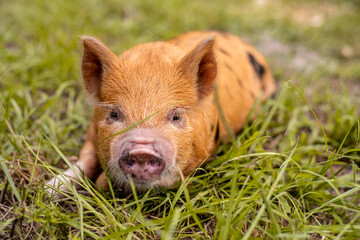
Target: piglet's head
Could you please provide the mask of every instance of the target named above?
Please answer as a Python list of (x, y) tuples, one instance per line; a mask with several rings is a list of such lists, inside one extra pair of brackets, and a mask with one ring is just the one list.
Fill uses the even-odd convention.
[(112, 179), (116, 185), (128, 187), (132, 178), (137, 190), (144, 190), (154, 187), (169, 187), (178, 180), (179, 171), (189, 175), (208, 155), (208, 133), (209, 129), (204, 108), (209, 105), (209, 96), (212, 92), (217, 70), (215, 58), (213, 51), (214, 39), (207, 39), (201, 42), (189, 52), (185, 52), (177, 47), (163, 42), (156, 42), (139, 45), (125, 52), (118, 57), (101, 42), (93, 37), (83, 37), (84, 51), (82, 69), (85, 87), (95, 104), (94, 119), (98, 149)]

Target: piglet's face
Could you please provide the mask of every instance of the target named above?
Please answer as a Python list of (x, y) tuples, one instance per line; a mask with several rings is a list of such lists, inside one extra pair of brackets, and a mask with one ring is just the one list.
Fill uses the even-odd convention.
[(140, 45), (127, 51), (118, 57), (114, 54), (100, 41), (90, 37), (83, 38), (84, 50), (82, 69), (85, 86), (90, 95), (95, 101), (95, 108), (94, 117), (97, 141), (102, 159), (114, 183), (120, 186), (128, 187), (131, 179), (138, 190), (145, 190), (154, 187), (169, 187), (177, 181), (180, 171), (196, 165), (193, 161), (199, 161), (199, 156), (203, 158), (205, 146), (201, 146), (197, 131), (198, 125), (204, 122), (202, 111), (202, 102), (212, 91), (214, 80), (216, 76), (216, 65), (213, 49), (214, 39), (209, 39), (204, 41), (187, 54), (169, 44), (158, 42)]

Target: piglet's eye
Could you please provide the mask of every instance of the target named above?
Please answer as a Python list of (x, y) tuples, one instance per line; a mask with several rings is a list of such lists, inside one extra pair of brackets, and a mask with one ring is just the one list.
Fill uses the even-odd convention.
[(113, 120), (118, 120), (119, 118), (119, 114), (117, 112), (113, 111), (111, 111), (109, 115), (109, 117)]
[(120, 109), (116, 108), (112, 108), (114, 109), (109, 109), (107, 114), (106, 121), (107, 124), (112, 124), (118, 122), (122, 122), (124, 121), (124, 117), (123, 113)]
[(171, 110), (167, 113), (167, 118), (170, 123), (177, 127), (181, 128), (185, 126), (186, 124), (186, 117), (184, 113), (184, 109), (180, 108), (176, 108)]
[(175, 112), (172, 117), (172, 121), (177, 121), (181, 120), (181, 118), (180, 113)]
[(113, 110), (110, 112), (109, 113), (107, 119), (110, 122), (108, 123), (112, 123), (116, 121), (121, 121), (123, 120), (123, 116), (121, 111), (117, 111)]

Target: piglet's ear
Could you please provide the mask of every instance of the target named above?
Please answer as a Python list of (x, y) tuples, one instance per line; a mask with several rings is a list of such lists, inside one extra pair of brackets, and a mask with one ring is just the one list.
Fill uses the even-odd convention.
[(115, 67), (118, 60), (117, 56), (100, 41), (93, 37), (82, 37), (84, 49), (83, 57), (82, 62), (82, 73), (86, 90), (96, 99), (100, 99), (100, 93), (101, 87), (103, 80), (103, 74), (108, 71)]
[(209, 95), (213, 90), (214, 83), (217, 73), (217, 65), (213, 49), (214, 45), (214, 38), (208, 38), (202, 42), (186, 55), (181, 61), (179, 67), (180, 73), (187, 75), (196, 80), (195, 84), (197, 88), (198, 95), (198, 99), (200, 100)]

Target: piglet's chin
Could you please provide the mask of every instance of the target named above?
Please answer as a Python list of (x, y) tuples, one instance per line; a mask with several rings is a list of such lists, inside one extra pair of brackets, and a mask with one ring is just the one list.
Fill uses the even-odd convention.
[(122, 177), (122, 181), (129, 182), (131, 178), (138, 189), (144, 188), (147, 189), (155, 185), (167, 185), (169, 179), (173, 182), (174, 176), (170, 176), (174, 165), (175, 154), (174, 147), (168, 140), (154, 131), (155, 130), (138, 128), (138, 129), (131, 130), (115, 142), (112, 149), (112, 165), (116, 164), (115, 161), (117, 161), (118, 168), (110, 167), (110, 170), (117, 171), (110, 174), (116, 178), (120, 170)]

